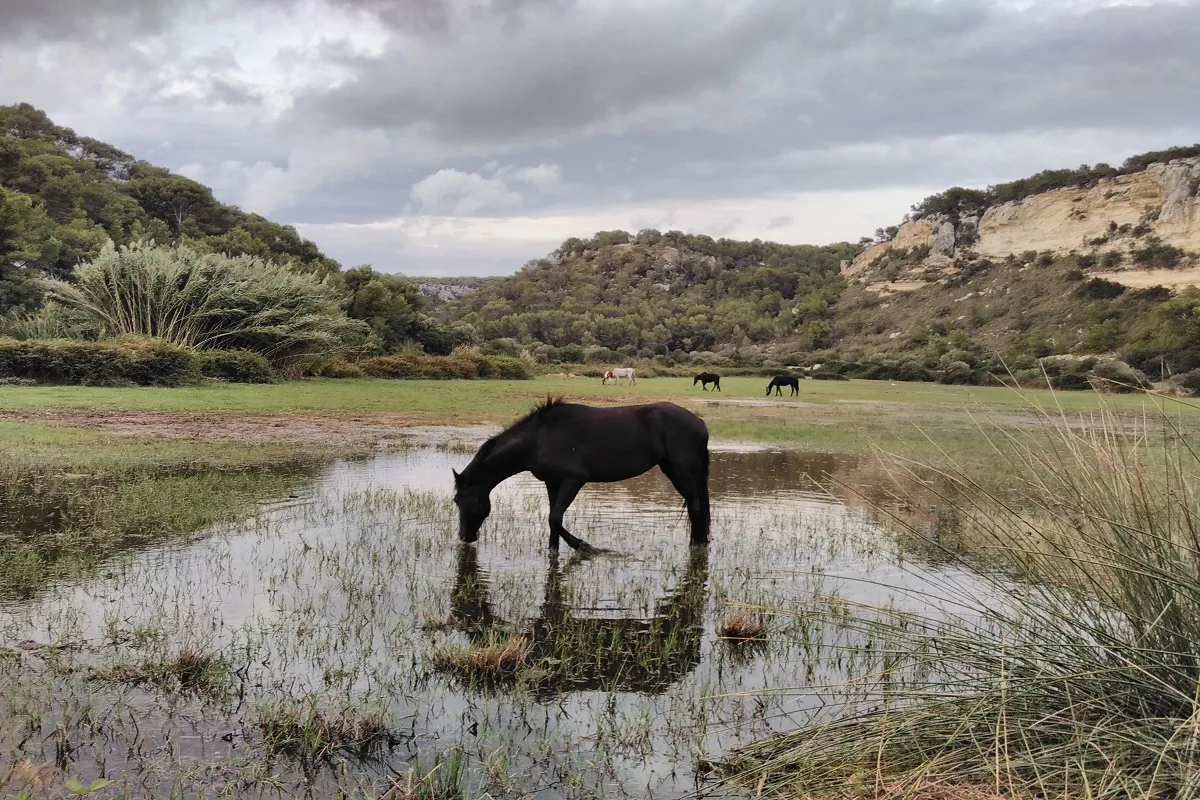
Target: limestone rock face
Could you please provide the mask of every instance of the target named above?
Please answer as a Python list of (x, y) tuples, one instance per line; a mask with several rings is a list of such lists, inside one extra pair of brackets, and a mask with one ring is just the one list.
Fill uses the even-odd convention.
[(932, 236), (930, 242), (931, 256), (941, 256), (949, 259), (954, 255), (956, 238), (954, 225), (949, 218), (939, 216), (934, 219)]
[(1200, 159), (1180, 159), (1164, 165), (1153, 165), (1150, 171), (1154, 172), (1163, 192), (1163, 205), (1158, 217), (1158, 223), (1178, 223), (1187, 224), (1196, 206), (1197, 189), (1200, 184)]
[(1102, 181), (1089, 189), (1057, 189), (987, 209), (979, 225), (979, 240), (974, 249), (982, 255), (999, 258), (1029, 250), (1063, 252), (1088, 249), (1090, 242), (1105, 235), (1110, 223), (1135, 226), (1144, 221), (1150, 223), (1151, 231), (1167, 243), (1189, 251), (1200, 251), (1200, 199), (1195, 195), (1200, 179), (1200, 158), (1188, 158), (1151, 166), (1143, 171)]

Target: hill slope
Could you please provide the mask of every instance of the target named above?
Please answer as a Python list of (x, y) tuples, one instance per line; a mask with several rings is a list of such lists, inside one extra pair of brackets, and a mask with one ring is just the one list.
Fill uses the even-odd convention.
[(1200, 145), (1133, 157), (1120, 170), (1102, 166), (1044, 173), (1033, 178), (978, 191), (955, 188), (914, 206), (914, 217), (889, 232), (892, 238), (866, 248), (842, 271), (848, 286), (838, 299), (831, 348), (823, 355), (848, 361), (906, 359), (942, 371), (949, 360), (977, 364), (1002, 354), (1016, 368), (1032, 368), (1032, 359), (1056, 354), (1119, 356), (1154, 376), (1200, 368), (1200, 327), (1191, 317), (1200, 304), (1198, 257), (1200, 239)]
[(0, 313), (16, 306), (35, 307), (39, 299), (30, 279), (44, 273), (59, 276), (69, 275), (78, 262), (92, 258), (108, 238), (121, 245), (140, 237), (168, 243), (182, 238), (203, 249), (234, 254), (250, 254), (320, 272), (337, 272), (339, 265), (291, 228), (218, 202), (206, 186), (135, 158), (112, 146), (54, 124), (44, 113), (27, 104), (0, 107), (0, 272)]
[(184, 242), (201, 251), (253, 256), (326, 276), (345, 293), (344, 309), (350, 317), (366, 321), (375, 335), (374, 348), (386, 352), (416, 342), (433, 352), (449, 352), (453, 342), (428, 315), (428, 304), (416, 285), (398, 276), (382, 275), (365, 266), (342, 272), (340, 265), (290, 227), (218, 202), (208, 187), (138, 159), (114, 147), (54, 124), (44, 113), (27, 104), (0, 107), (0, 320), (33, 311), (43, 303), (38, 280), (43, 276), (68, 277), (79, 263), (92, 259), (108, 239), (119, 245), (139, 239), (152, 239), (160, 243)]
[(776, 364), (836, 364), (846, 374), (904, 379), (985, 380), (989, 370), (1041, 370), (1035, 359), (1055, 355), (1124, 358), (1153, 376), (1200, 369), (1200, 291), (1192, 287), (1200, 281), (1200, 145), (1136, 156), (1117, 168), (1104, 165), (1052, 171), (983, 190), (955, 188), (920, 202), (902, 224), (877, 234), (877, 239), (822, 248), (739, 242), (678, 234), (606, 232), (588, 241), (570, 240), (551, 255), (444, 306), (444, 320), (470, 326), (479, 338), (511, 337), (530, 345), (587, 346), (682, 363), (701, 350)]
[(444, 318), (470, 328), (475, 336), (484, 340), (507, 337), (559, 348), (569, 346), (606, 348), (627, 355), (651, 356), (716, 350), (728, 354), (781, 340), (810, 339), (826, 330), (832, 304), (844, 284), (839, 274), (841, 263), (857, 254), (859, 247), (847, 244), (819, 247), (736, 241), (649, 230), (634, 236), (622, 231), (601, 232), (589, 240), (570, 239), (548, 257), (530, 263), (513, 276), (490, 282), (443, 308)]

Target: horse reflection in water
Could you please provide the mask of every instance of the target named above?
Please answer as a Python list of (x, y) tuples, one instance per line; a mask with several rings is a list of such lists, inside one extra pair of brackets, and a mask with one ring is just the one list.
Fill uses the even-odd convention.
[(474, 647), (495, 641), (498, 635), (523, 633), (533, 645), (526, 662), (538, 670), (535, 691), (543, 695), (566, 691), (624, 691), (644, 693), (660, 693), (691, 672), (700, 663), (708, 571), (708, 548), (690, 548), (686, 570), (674, 591), (657, 601), (653, 618), (575, 618), (563, 597), (563, 578), (579, 561), (573, 558), (564, 570), (555, 554), (551, 555), (539, 617), (520, 628), (497, 617), (492, 611), (487, 575), (479, 570), (476, 547), (460, 545), (449, 626), (466, 634)]

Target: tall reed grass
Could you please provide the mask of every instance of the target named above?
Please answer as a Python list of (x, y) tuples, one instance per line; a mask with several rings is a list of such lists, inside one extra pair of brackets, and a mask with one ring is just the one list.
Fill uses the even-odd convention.
[(770, 794), (796, 796), (921, 796), (936, 787), (984, 789), (1004, 796), (1062, 798), (1194, 797), (1200, 795), (1200, 495), (1196, 481), (1200, 456), (1169, 410), (1162, 407), (1133, 426), (1106, 409), (1086, 421), (1043, 412), (1041, 435), (988, 434), (1019, 480), (1018, 492), (999, 492), (980, 483), (948, 459), (941, 471), (953, 488), (940, 497), (940, 513), (955, 520), (954, 531), (901, 520), (903, 531), (952, 569), (936, 589), (961, 610), (915, 617), (876, 610), (851, 622), (876, 641), (887, 641), (879, 672), (853, 690), (856, 698), (828, 720), (739, 749), (723, 766), (726, 780)]
[(362, 323), (348, 319), (342, 311), (338, 291), (325, 280), (248, 256), (232, 257), (201, 253), (186, 246), (165, 247), (149, 242), (136, 242), (127, 246), (105, 248), (94, 261), (77, 268), (73, 281), (47, 281), (47, 292), (54, 301), (95, 325), (106, 336), (129, 334), (158, 338), (196, 349), (245, 349), (258, 352), (277, 363), (305, 354), (337, 352), (367, 333)]

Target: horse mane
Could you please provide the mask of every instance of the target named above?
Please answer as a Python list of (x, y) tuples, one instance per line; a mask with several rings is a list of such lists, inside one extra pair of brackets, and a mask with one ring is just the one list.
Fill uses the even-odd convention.
[(549, 410), (565, 404), (565, 397), (547, 395), (544, 401), (539, 402), (532, 410), (511, 424), (501, 432), (490, 438), (480, 447), (468, 468), (488, 457), (492, 453), (502, 440), (510, 434), (539, 419)]

